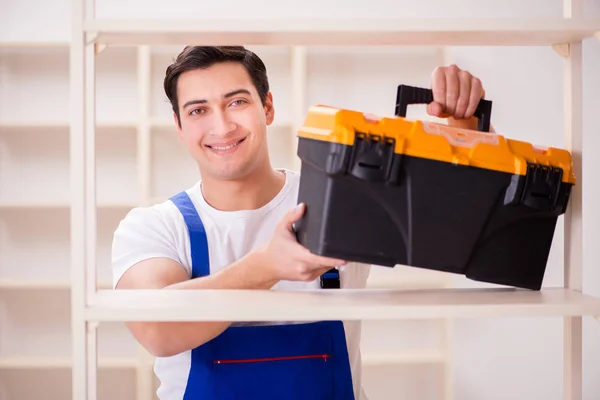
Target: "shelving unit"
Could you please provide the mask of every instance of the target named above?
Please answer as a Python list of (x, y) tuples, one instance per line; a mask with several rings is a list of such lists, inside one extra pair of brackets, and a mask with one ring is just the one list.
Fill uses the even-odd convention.
[[(565, 58), (565, 131), (566, 145), (574, 154), (576, 176), (581, 177), (582, 126), (581, 119), (582, 72), (581, 41), (600, 30), (600, 21), (580, 21), (582, 3), (574, 0), (565, 2), (565, 19), (493, 21), (469, 20), (416, 21), (410, 20), (363, 21), (359, 24), (349, 24), (345, 21), (321, 20), (216, 21), (212, 20), (196, 21), (95, 20), (93, 12), (80, 3), (76, 14), (72, 47), (73, 65), (73, 97), (83, 101), (72, 121), (72, 146), (79, 151), (72, 158), (72, 176), (79, 188), (72, 207), (73, 225), (79, 239), (73, 241), (73, 302), (74, 322), (75, 378), (74, 393), (81, 397), (93, 398), (94, 381), (88, 384), (83, 378), (96, 375), (93, 351), (95, 334), (87, 324), (108, 320), (209, 320), (213, 319), (264, 320), (293, 318), (299, 320), (338, 318), (378, 320), (426, 318), (456, 318), (511, 315), (565, 317), (565, 399), (581, 399), (582, 316), (600, 314), (600, 300), (582, 293), (581, 183), (575, 188), (566, 218), (565, 287), (534, 292), (485, 289), (473, 291), (446, 290), (392, 291), (375, 290), (303, 293), (285, 293), (226, 291), (204, 291), (200, 293), (122, 292), (95, 290), (94, 266), (84, 244), (92, 242), (96, 217), (92, 207), (95, 191), (92, 162), (95, 151), (93, 145), (94, 129), (85, 119), (93, 116), (94, 101), (90, 96), (94, 88), (90, 78), (95, 73), (86, 61), (94, 58), (94, 45), (148, 45), (201, 42), (226, 44), (231, 43), (282, 45), (335, 45), (382, 44), (442, 46), (447, 45), (554, 45), (559, 55)], [(211, 308), (202, 308), (201, 304), (211, 304)]]
[[(70, 342), (71, 289), (69, 249), (71, 201), (69, 115), (67, 103), (69, 44), (61, 42), (48, 43), (0, 42), (0, 304), (7, 310), (0, 317), (0, 400), (6, 384), (9, 399), (36, 396), (22, 379), (9, 384), (3, 377), (22, 376), (56, 377), (59, 386), (71, 386), (67, 376), (72, 369)], [(119, 221), (133, 207), (159, 202), (197, 180), (196, 167), (177, 140), (170, 111), (161, 87), (165, 67), (182, 46), (141, 45), (97, 48), (97, 122), (95, 126), (96, 174), (96, 282), (98, 289), (111, 289), (110, 260), (110, 239)], [(295, 152), (294, 131), (302, 121), (308, 104), (321, 100), (335, 102), (352, 95), (343, 82), (369, 71), (353, 53), (365, 48), (289, 46), (252, 46), (266, 62), (277, 108), (277, 119), (269, 129), (271, 154), (274, 165), (298, 170), (299, 164)], [(101, 377), (110, 372), (113, 380), (124, 387), (123, 392), (113, 389), (107, 397), (104, 379), (98, 381), (99, 398), (154, 398), (155, 383), (151, 357), (137, 345), (120, 321), (99, 325), (98, 340), (101, 344), (97, 366)], [(381, 61), (382, 68), (376, 71), (381, 87), (393, 90), (363, 104), (375, 112), (387, 112), (398, 72), (416, 82), (427, 83), (428, 75), (417, 75), (410, 69), (421, 64), (426, 72), (443, 61), (438, 48), (372, 50), (371, 57)], [(365, 349), (365, 367), (417, 364), (441, 364), (448, 361), (445, 348), (419, 350), (411, 347), (383, 355), (376, 350)], [(439, 287), (448, 283), (436, 274), (425, 278), (393, 274), (396, 279), (374, 273), (369, 285), (401, 285), (406, 288)], [(52, 103), (51, 107), (28, 113), (23, 95), (35, 89), (42, 103)], [(41, 353), (26, 346), (27, 339), (44, 343), (57, 341), (51, 353)], [(69, 395), (70, 391), (47, 390), (58, 399)], [(34, 304), (45, 301), (46, 295), (54, 300), (39, 310)], [(110, 102), (117, 89), (126, 96)], [(342, 64), (347, 75), (337, 72)]]

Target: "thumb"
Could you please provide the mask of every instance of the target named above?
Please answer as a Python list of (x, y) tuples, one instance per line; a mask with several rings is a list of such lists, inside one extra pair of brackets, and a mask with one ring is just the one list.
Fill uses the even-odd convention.
[(279, 228), (291, 232), (293, 227), (293, 224), (299, 220), (304, 213), (305, 209), (305, 203), (300, 203), (293, 209), (287, 212), (284, 216), (280, 222)]
[(441, 117), (443, 112), (443, 108), (442, 105), (436, 102), (432, 102), (427, 105), (426, 110), (429, 115), (435, 117)]

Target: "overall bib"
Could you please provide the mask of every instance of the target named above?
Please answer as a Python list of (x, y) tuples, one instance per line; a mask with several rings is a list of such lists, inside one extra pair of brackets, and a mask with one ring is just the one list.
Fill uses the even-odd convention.
[[(339, 321), (321, 321), (308, 323), (261, 326), (231, 326), (215, 338), (191, 351), (191, 366), (183, 400), (255, 400), (354, 400), (352, 377), (343, 323)], [(191, 200), (184, 191), (170, 199), (180, 211), (187, 226), (190, 242), (192, 266), (192, 278), (207, 276), (210, 272), (207, 236), (202, 222)]]

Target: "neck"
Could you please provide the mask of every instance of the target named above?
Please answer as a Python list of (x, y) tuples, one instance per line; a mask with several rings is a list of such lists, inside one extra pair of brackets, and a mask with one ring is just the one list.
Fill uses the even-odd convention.
[(267, 162), (267, 165), (257, 169), (249, 175), (239, 180), (221, 180), (208, 177), (202, 179), (202, 194), (209, 205), (214, 208), (223, 211), (229, 211), (250, 210), (257, 209), (269, 203), (279, 192), (282, 188), (286, 179), (284, 174), (271, 168)]

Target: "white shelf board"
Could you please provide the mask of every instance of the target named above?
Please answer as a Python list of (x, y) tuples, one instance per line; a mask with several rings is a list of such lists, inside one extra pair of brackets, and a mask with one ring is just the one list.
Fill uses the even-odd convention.
[[(0, 278), (0, 290), (48, 290), (46, 289), (55, 290), (69, 290), (71, 287), (71, 282), (67, 280), (44, 280), (34, 279), (30, 280), (26, 279), (18, 279)], [(112, 283), (108, 281), (100, 281), (97, 285), (101, 288), (109, 289), (112, 288)]]
[(451, 286), (449, 280), (441, 277), (374, 277), (368, 280), (367, 285), (367, 289), (396, 289), (400, 290), (444, 288)]
[(446, 288), (451, 286), (453, 277), (451, 273), (435, 272), (416, 272), (405, 273), (397, 271), (393, 268), (374, 266), (367, 281), (367, 289), (423, 289)]
[[(22, 209), (33, 208), (44, 209), (69, 208), (71, 204), (67, 201), (54, 201), (38, 200), (24, 199), (22, 200), (0, 200), (0, 209)], [(128, 209), (136, 207), (140, 204), (134, 201), (99, 201), (97, 204), (97, 208), (102, 209)]]
[(68, 41), (57, 41), (59, 40), (51, 41), (12, 41), (0, 40), (0, 49), (45, 49), (47, 48), (68, 49), (70, 44)]
[(590, 37), (600, 30), (600, 19), (571, 20), (558, 18), (550, 19), (383, 19), (345, 19), (317, 18), (303, 19), (277, 18), (273, 19), (209, 19), (195, 20), (92, 19), (84, 22), (84, 29), (91, 41), (102, 44), (127, 45), (150, 44), (158, 45), (181, 44), (197, 44), (292, 45), (403, 45), (426, 46), (467, 45), (550, 45), (575, 41)]
[[(40, 121), (18, 120), (13, 121), (0, 121), (0, 129), (4, 128), (9, 129), (27, 129), (50, 128), (60, 128), (69, 129), (70, 125), (69, 121), (63, 121), (59, 120), (55, 121)], [(137, 123), (133, 121), (98, 121), (96, 125), (97, 128), (108, 129), (133, 129), (138, 127)]]
[(404, 350), (391, 350), (387, 352), (379, 351), (364, 351), (362, 355), (362, 360), (363, 366), (386, 366), (404, 364), (427, 364), (442, 363), (446, 361), (445, 357), (443, 352), (437, 349), (408, 349)]
[(488, 289), (373, 290), (363, 289), (321, 290), (310, 291), (208, 290), (199, 291), (189, 290), (98, 290), (86, 310), (85, 318), (90, 321), (263, 321), (291, 320), (304, 321), (337, 319), (352, 320), (426, 319), (445, 318), (520, 316), (600, 316), (600, 299), (574, 291), (561, 288), (533, 291), (508, 288)]
[[(0, 357), (0, 370), (5, 369), (62, 369), (71, 368), (72, 362), (69, 357), (39, 357), (17, 356), (12, 356), (8, 357)], [(138, 364), (137, 360), (133, 358), (117, 357), (113, 357), (109, 358), (100, 358), (98, 364), (100, 368), (115, 369), (136, 368)]]

